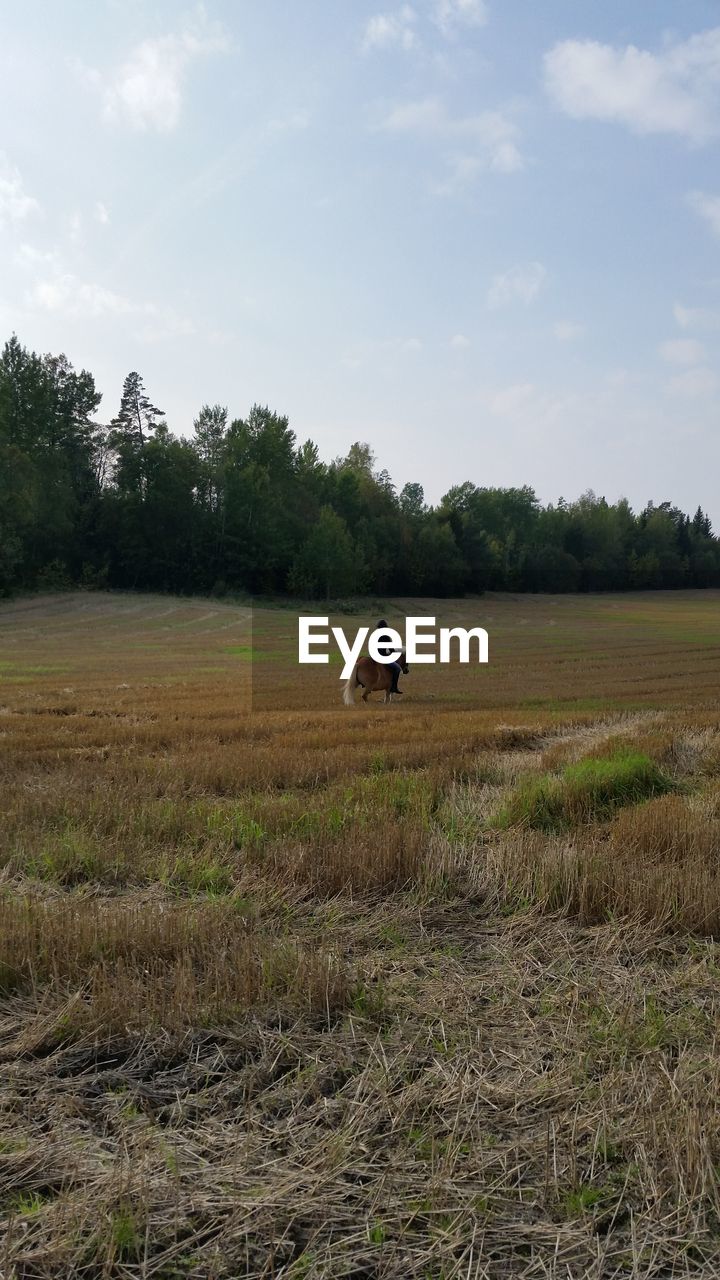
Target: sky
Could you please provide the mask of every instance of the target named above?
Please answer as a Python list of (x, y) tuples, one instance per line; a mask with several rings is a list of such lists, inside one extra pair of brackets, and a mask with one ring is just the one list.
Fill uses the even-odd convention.
[(203, 403), (224, 403), (235, 418), (258, 402), (288, 415), (299, 441), (312, 437), (327, 460), (366, 440), (398, 486), (418, 480), (433, 503), (453, 484), (532, 485), (544, 503), (590, 490), (640, 509), (651, 499), (707, 509), (720, 526), (720, 16), (717, 0), (438, 0), (210, 0), (199, 8), (162, 0), (26, 0), (2, 10), (0, 53), (0, 336), (67, 357), (96, 376), (104, 422), (116, 414), (124, 375), (137, 369), (174, 432), (187, 436)]

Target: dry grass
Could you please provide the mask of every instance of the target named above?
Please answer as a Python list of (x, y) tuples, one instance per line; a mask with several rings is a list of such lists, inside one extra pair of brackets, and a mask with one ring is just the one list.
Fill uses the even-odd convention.
[[(720, 1272), (720, 1068), (716, 1047), (720, 964), (720, 713), (715, 702), (720, 646), (713, 592), (621, 598), (490, 598), (471, 605), (415, 601), (411, 611), (488, 626), (490, 668), (413, 671), (404, 681), (406, 705), (343, 709), (336, 668), (310, 668), (297, 680), (292, 613), (149, 597), (72, 596), (19, 602), (0, 609), (0, 1059), (0, 1211), (4, 1220), (0, 1273), (21, 1280), (84, 1277), (352, 1277), (562, 1280), (715, 1276)], [(562, 797), (562, 830), (532, 829), (518, 797)], [(615, 762), (643, 757), (642, 776), (619, 780)], [(496, 827), (501, 812), (520, 826)], [(397, 620), (408, 601), (385, 610)]]
[(73, 1001), (73, 1012), (59, 1031), (63, 1038), (90, 1029), (97, 1032), (162, 1029), (171, 1030), (222, 1023), (258, 1008), (290, 1016), (331, 1017), (356, 994), (336, 958), (320, 949), (295, 946), (283, 938), (259, 937), (242, 901), (183, 904), (158, 902), (61, 899), (53, 901), (11, 897), (0, 902), (0, 995), (54, 1002)]

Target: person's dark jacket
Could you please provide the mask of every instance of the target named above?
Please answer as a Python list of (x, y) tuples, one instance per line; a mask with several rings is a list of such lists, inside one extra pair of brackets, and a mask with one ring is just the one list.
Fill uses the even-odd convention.
[[(394, 651), (393, 645), (388, 645), (386, 646), (379, 646), (377, 651), (380, 656), (389, 657)], [(388, 629), (388, 624), (386, 620), (382, 619), (376, 625), (375, 631), (384, 631)]]

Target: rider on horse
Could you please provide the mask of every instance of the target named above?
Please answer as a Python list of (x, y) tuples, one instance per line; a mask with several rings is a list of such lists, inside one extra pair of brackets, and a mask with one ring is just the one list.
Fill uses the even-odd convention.
[[(398, 679), (402, 669), (400, 662), (394, 661), (387, 664), (392, 676), (392, 684), (389, 692), (392, 694), (402, 694), (404, 692), (398, 689)], [(383, 657), (387, 657), (394, 651), (392, 645), (388, 646), (378, 647), (377, 653)], [(377, 624), (375, 631), (384, 631), (388, 630), (388, 622), (382, 618)]]

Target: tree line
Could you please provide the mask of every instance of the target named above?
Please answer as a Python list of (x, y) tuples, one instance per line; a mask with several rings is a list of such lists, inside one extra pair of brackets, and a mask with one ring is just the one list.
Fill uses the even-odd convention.
[(613, 505), (589, 491), (576, 500), (542, 506), (531, 487), (491, 488), (467, 481), (450, 489), (436, 506), (427, 503), (420, 483), (407, 483), (399, 492), (366, 443), (354, 443), (346, 456), (324, 463), (313, 441), (298, 442), (287, 418), (256, 404), (245, 418), (230, 418), (227, 407), (205, 404), (196, 417), (192, 438), (174, 436), (136, 371), (126, 377), (117, 414), (108, 424), (97, 421), (101, 398), (89, 371), (76, 371), (66, 357), (32, 353), (13, 335), (0, 356), (0, 592), (76, 585), (224, 595), (231, 591), (329, 600), (357, 594), (447, 596), (494, 591), (566, 592), (720, 586), (720, 544), (701, 508), (691, 517), (667, 501), (635, 513), (624, 498)]

